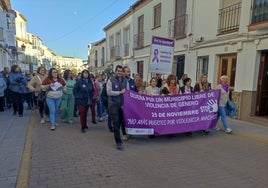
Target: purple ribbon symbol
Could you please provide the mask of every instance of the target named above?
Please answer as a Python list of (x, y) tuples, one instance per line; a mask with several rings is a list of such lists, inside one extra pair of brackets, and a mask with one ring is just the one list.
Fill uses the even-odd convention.
[(158, 49), (155, 49), (154, 52), (154, 56), (152, 61), (154, 62), (155, 61), (159, 62), (158, 55), (159, 51), (158, 53)]

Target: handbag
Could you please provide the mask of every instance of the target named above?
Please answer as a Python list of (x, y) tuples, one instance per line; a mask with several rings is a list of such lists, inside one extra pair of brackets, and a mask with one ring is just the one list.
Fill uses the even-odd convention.
[(46, 92), (44, 91), (42, 91), (38, 94), (37, 99), (39, 101), (44, 101), (46, 96)]
[(226, 108), (227, 106), (228, 114), (231, 118), (235, 118), (234, 117), (236, 114), (236, 107), (234, 103), (230, 100), (228, 100), (227, 103)]

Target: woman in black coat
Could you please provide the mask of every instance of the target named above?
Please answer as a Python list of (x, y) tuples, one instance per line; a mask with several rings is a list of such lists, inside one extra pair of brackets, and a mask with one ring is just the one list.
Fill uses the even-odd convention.
[(81, 78), (77, 80), (77, 81), (74, 87), (73, 91), (78, 108), (80, 116), (80, 120), (81, 128), (82, 133), (86, 132), (87, 127), (88, 129), (87, 122), (87, 115), (90, 104), (91, 105), (93, 98), (93, 94), (94, 90), (93, 89), (93, 85), (91, 80), (89, 76), (89, 71), (87, 70), (83, 70), (81, 74)]

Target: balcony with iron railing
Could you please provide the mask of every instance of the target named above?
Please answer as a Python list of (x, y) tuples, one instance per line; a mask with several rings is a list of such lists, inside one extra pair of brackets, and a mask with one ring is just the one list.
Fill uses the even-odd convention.
[(187, 18), (187, 14), (183, 14), (183, 15), (175, 17), (175, 18), (168, 21), (168, 36), (171, 38), (178, 39), (185, 38), (186, 36), (186, 32)]
[(144, 32), (141, 32), (135, 35), (134, 36), (134, 49), (137, 49), (145, 47), (144, 46)]
[(251, 24), (249, 26), (249, 30), (259, 29), (268, 28), (268, 0), (258, 1), (255, 0), (253, 4), (252, 13)]
[(95, 59), (94, 63), (96, 68), (97, 66), (98, 68), (98, 59)]
[(238, 31), (240, 23), (241, 9), (241, 2), (221, 9), (219, 11), (219, 21), (218, 30), (218, 34), (222, 34), (234, 32)]
[(129, 43), (125, 43), (127, 44), (124, 44), (124, 56), (129, 56), (130, 52), (129, 54)]
[(114, 46), (113, 45), (110, 49), (110, 59), (120, 59), (121, 58), (120, 53), (120, 46), (118, 45)]
[(103, 56), (101, 59), (101, 66), (104, 67), (105, 63), (104, 58)]

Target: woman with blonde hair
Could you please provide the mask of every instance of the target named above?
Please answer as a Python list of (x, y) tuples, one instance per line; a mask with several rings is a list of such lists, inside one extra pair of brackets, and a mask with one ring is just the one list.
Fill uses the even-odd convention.
[(134, 79), (135, 85), (138, 91), (138, 93), (142, 94), (143, 93), (145, 92), (145, 88), (143, 84), (143, 79), (138, 75), (140, 74), (136, 74)]
[(194, 88), (194, 92), (200, 92), (207, 91), (211, 89), (211, 83), (209, 83), (207, 79), (207, 75), (205, 74), (201, 74), (199, 78), (199, 81), (195, 84)]
[(46, 104), (45, 97), (45, 91), (42, 91), (41, 87), (42, 83), (45, 79), (47, 77), (46, 72), (46, 68), (42, 66), (37, 69), (37, 73), (35, 75), (27, 85), (27, 86), (30, 90), (34, 92), (34, 94), (37, 98), (37, 102), (39, 107), (39, 113), (41, 118), (40, 123), (44, 125), (45, 121), (49, 121), (48, 115), (49, 117), (49, 112), (48, 108)]
[(220, 84), (215, 88), (220, 89), (221, 92), (220, 97), (218, 113), (218, 118), (221, 117), (221, 120), (223, 125), (225, 129), (225, 132), (229, 134), (232, 132), (232, 129), (229, 128), (226, 118), (226, 113), (225, 108), (229, 99), (229, 85), (227, 84), (228, 80), (228, 76), (226, 75), (222, 75), (220, 79)]

